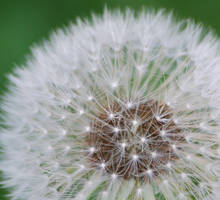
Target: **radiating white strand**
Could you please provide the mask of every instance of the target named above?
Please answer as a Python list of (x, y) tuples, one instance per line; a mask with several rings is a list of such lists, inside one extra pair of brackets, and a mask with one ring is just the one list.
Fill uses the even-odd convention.
[[(173, 17), (161, 11), (157, 13), (149, 12), (141, 12), (136, 18), (130, 10), (123, 14), (119, 11), (111, 12), (105, 10), (103, 17), (93, 16), (93, 22), (79, 20), (76, 25), (72, 25), (64, 30), (58, 30), (52, 34), (49, 42), (44, 42), (40, 47), (36, 46), (32, 51), (32, 57), (28, 59), (26, 66), (15, 70), (14, 74), (9, 76), (11, 83), (9, 91), (4, 97), (1, 107), (5, 114), (1, 115), (7, 127), (1, 130), (0, 141), (4, 151), (0, 165), (5, 177), (4, 186), (14, 188), (11, 194), (12, 199), (57, 200), (61, 198), (72, 199), (86, 199), (102, 182), (107, 181), (108, 188), (102, 187), (98, 195), (99, 199), (127, 199), (129, 194), (137, 199), (156, 199), (152, 186), (148, 182), (134, 191), (134, 179), (127, 181), (117, 174), (110, 174), (105, 171), (105, 165), (101, 170), (99, 165), (106, 162), (101, 160), (97, 168), (89, 165), (87, 153), (93, 153), (97, 150), (87, 146), (84, 141), (89, 132), (93, 130), (94, 126), (90, 119), (98, 120), (97, 113), (104, 112), (114, 119), (117, 114), (118, 120), (124, 119), (122, 113), (115, 113), (111, 106), (114, 101), (124, 108), (131, 108), (152, 99), (156, 101), (164, 102), (172, 109), (174, 122), (182, 129), (181, 135), (185, 138), (186, 142), (175, 141), (172, 147), (178, 156), (178, 161), (169, 162), (164, 168), (168, 169), (167, 182), (159, 171), (158, 177), (154, 177), (154, 172), (149, 169), (148, 173), (138, 175), (149, 177), (167, 199), (187, 199), (191, 193), (196, 200), (218, 200), (219, 170), (219, 151), (220, 93), (219, 64), (219, 41), (210, 33), (201, 39), (202, 29), (189, 21), (177, 23), (173, 21)], [(145, 139), (135, 135), (123, 144), (118, 144), (113, 155), (118, 155), (121, 162), (126, 146), (138, 146), (144, 152), (152, 155), (149, 161), (160, 161), (157, 156), (167, 155), (167, 153), (150, 152), (148, 144), (152, 144), (157, 140), (148, 135)], [(130, 167), (133, 173), (138, 171), (141, 155), (132, 154), (131, 159), (125, 167), (124, 174)], [(139, 119), (134, 119), (132, 123), (134, 127), (125, 126), (123, 131), (130, 133), (136, 132), (135, 126), (140, 123)], [(151, 118), (156, 117), (160, 120), (165, 120), (158, 106), (153, 113), (153, 117), (146, 113), (145, 117)], [(79, 180), (82, 182), (82, 190), (77, 192), (74, 198), (70, 192), (78, 187), (72, 185)], [(162, 139), (172, 142), (168, 137), (174, 130), (166, 128)], [(116, 127), (110, 127), (115, 133), (119, 133), (122, 128), (118, 123)], [(86, 177), (89, 173), (95, 173), (88, 181)], [(191, 178), (198, 179), (199, 184), (194, 184)], [(104, 125), (109, 126), (107, 122), (101, 121)], [(207, 194), (207, 187), (212, 191)], [(104, 174), (98, 176), (97, 171)], [(113, 139), (105, 134), (110, 141)], [(95, 183), (90, 186), (89, 181)]]

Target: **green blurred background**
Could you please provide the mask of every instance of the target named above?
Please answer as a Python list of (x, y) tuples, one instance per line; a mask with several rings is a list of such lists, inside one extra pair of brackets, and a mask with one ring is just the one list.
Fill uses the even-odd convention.
[[(220, 35), (220, 0), (0, 0), (0, 95), (7, 89), (7, 82), (6, 78), (7, 74), (11, 72), (16, 65), (22, 65), (24, 62), (26, 57), (30, 51), (31, 46), (42, 41), (43, 39), (48, 38), (49, 34), (55, 29), (67, 25), (70, 21), (74, 21), (78, 16), (82, 18), (90, 16), (91, 12), (102, 13), (104, 6), (111, 8), (122, 8), (129, 7), (137, 10), (145, 6), (157, 9), (161, 8), (165, 8), (169, 10), (173, 10), (175, 14), (179, 18), (191, 18), (198, 22), (210, 27), (215, 31), (217, 35)], [(4, 195), (8, 193), (6, 189), (0, 189), (0, 200), (8, 199)]]

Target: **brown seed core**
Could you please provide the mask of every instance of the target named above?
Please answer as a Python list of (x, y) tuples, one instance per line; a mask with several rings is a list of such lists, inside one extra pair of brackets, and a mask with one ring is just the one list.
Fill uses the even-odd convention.
[(167, 164), (172, 161), (178, 159), (178, 155), (173, 147), (178, 147), (178, 144), (184, 141), (183, 135), (181, 133), (181, 129), (174, 123), (172, 109), (167, 105), (154, 100), (150, 100), (145, 102), (130, 106), (122, 106), (117, 103), (113, 104), (97, 115), (95, 119), (90, 122), (91, 130), (86, 137), (86, 143), (91, 150), (91, 147), (93, 151), (88, 151), (87, 155), (90, 164), (93, 167), (101, 169), (109, 174), (116, 174), (125, 179), (135, 178), (135, 179), (148, 181), (150, 177), (158, 175), (167, 171)]

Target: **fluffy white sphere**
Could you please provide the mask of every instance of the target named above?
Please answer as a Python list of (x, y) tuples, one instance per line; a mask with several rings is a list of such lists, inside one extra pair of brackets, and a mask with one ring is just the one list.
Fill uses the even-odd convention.
[(0, 168), (5, 176), (4, 186), (12, 188), (11, 196), (13, 200), (96, 200), (174, 200), (179, 199), (216, 200), (219, 194), (220, 158), (219, 139), (220, 133), (220, 76), (219, 41), (210, 33), (205, 33), (203, 29), (189, 21), (175, 22), (172, 16), (163, 13), (141, 12), (136, 18), (130, 10), (123, 14), (118, 11), (112, 13), (105, 11), (102, 17), (94, 16), (91, 22), (78, 21), (76, 25), (72, 25), (63, 30), (59, 30), (52, 35), (50, 41), (32, 49), (32, 57), (28, 59), (25, 67), (17, 68), (10, 78), (11, 84), (2, 104), (4, 126), (1, 130), (0, 139), (3, 152)]

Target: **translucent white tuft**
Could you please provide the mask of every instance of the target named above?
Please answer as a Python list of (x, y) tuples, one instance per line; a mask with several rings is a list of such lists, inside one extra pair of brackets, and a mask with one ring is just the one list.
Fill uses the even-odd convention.
[[(26, 67), (16, 69), (14, 74), (10, 76), (10, 90), (4, 98), (1, 108), (5, 112), (2, 116), (5, 122), (4, 127), (1, 131), (0, 139), (3, 152), (0, 168), (3, 172), (5, 177), (4, 185), (13, 189), (11, 193), (12, 200), (114, 200), (160, 200), (164, 199), (173, 200), (181, 199), (208, 200), (219, 200), (220, 154), (220, 63), (219, 52), (220, 42), (210, 32), (204, 36), (203, 29), (189, 21), (178, 23), (174, 21), (172, 16), (161, 11), (157, 13), (149, 12), (141, 12), (136, 18), (130, 10), (123, 14), (119, 11), (111, 13), (105, 10), (103, 17), (94, 16), (91, 22), (83, 22), (79, 20), (77, 24), (63, 30), (56, 31), (51, 37), (50, 42), (45, 42), (42, 46), (33, 48), (32, 57), (27, 62)], [(171, 145), (180, 159), (167, 163), (165, 167), (168, 172), (154, 176), (154, 171), (150, 167), (143, 176), (147, 176), (149, 181), (144, 182), (133, 179), (126, 180), (118, 174), (109, 174), (105, 169), (108, 164), (104, 160), (95, 167), (89, 163), (88, 156), (96, 152), (97, 148), (86, 146), (84, 139), (86, 134), (94, 129), (91, 120), (96, 117), (96, 113), (110, 106), (112, 101), (129, 108), (151, 99), (164, 102), (173, 110), (173, 119), (181, 130), (186, 142)], [(130, 164), (134, 171), (140, 159), (140, 155), (133, 153)], [(147, 145), (148, 138), (140, 137), (132, 144)], [(124, 149), (129, 145), (126, 141), (118, 145), (118, 153), (123, 154)], [(157, 120), (163, 122), (168, 120), (160, 115), (160, 109), (155, 115)], [(164, 140), (173, 130), (165, 130), (160, 132)], [(152, 159), (158, 159), (161, 155), (155, 150), (152, 154)], [(109, 119), (114, 119), (116, 113), (108, 112)], [(115, 135), (121, 131), (120, 125), (114, 128)], [(140, 122), (136, 118), (133, 122), (134, 129)]]

